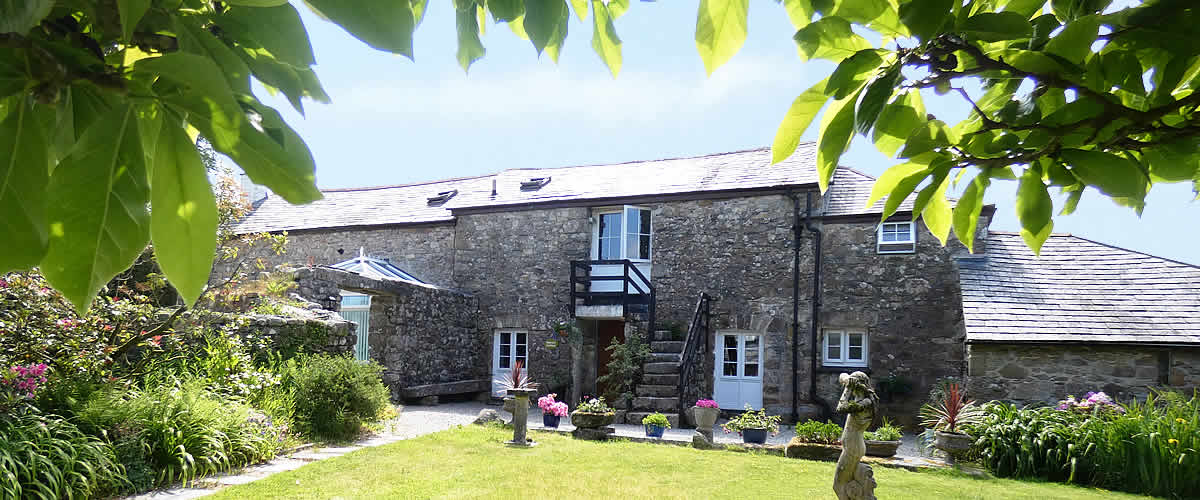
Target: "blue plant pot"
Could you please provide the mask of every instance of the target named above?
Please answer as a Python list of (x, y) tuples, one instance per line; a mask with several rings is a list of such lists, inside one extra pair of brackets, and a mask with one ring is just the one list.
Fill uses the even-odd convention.
[(544, 427), (551, 428), (558, 428), (560, 420), (561, 417), (550, 414), (543, 414), (543, 423)]
[(767, 429), (747, 429), (742, 429), (743, 442), (751, 444), (765, 444), (767, 437)]
[(655, 425), (645, 425), (645, 436), (653, 438), (662, 438), (666, 427)]

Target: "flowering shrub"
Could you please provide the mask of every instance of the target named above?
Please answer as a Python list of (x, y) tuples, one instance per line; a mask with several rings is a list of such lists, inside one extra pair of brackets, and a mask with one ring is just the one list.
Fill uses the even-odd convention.
[(583, 402), (578, 405), (576, 409), (577, 412), (592, 413), (612, 413), (616, 411), (605, 403), (605, 397), (589, 398), (585, 397)]
[(555, 399), (557, 395), (556, 393), (552, 393), (538, 399), (538, 407), (546, 414), (561, 417), (567, 416), (569, 412), (569, 406), (564, 402), (556, 401)]
[(1124, 413), (1124, 408), (1114, 402), (1108, 395), (1103, 392), (1088, 392), (1084, 398), (1077, 400), (1073, 395), (1069, 395), (1066, 399), (1059, 402), (1056, 409), (1066, 411), (1074, 411), (1084, 413), (1091, 413), (1094, 411), (1112, 411), (1118, 413)]
[(701, 399), (696, 401), (695, 406), (702, 408), (718, 408), (718, 404), (715, 400), (707, 399)]
[(795, 427), (795, 437), (798, 441), (807, 443), (830, 444), (836, 444), (840, 442), (841, 436), (843, 429), (838, 424), (827, 421), (823, 423), (815, 420), (811, 420), (803, 423), (798, 423)]
[(45, 373), (47, 369), (47, 365), (40, 363), (25, 366), (21, 365), (13, 366), (7, 371), (0, 372), (0, 414), (7, 414), (15, 408), (20, 409), (27, 400), (34, 398), (39, 386), (45, 383), (47, 379)]

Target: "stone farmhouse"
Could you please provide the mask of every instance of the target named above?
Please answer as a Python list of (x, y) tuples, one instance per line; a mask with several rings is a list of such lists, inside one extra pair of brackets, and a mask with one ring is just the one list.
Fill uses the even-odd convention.
[[(268, 265), (299, 264), (300, 291), (359, 323), (357, 355), (383, 363), (386, 381), (398, 399), (479, 392), (499, 394), (497, 383), (520, 361), (546, 393), (595, 394), (612, 354), (603, 347), (634, 335), (649, 336), (652, 352), (626, 418), (633, 423), (652, 410), (667, 413), (673, 420), (699, 397), (714, 397), (723, 409), (738, 410), (748, 405), (790, 418), (824, 418), (835, 401), (838, 372), (865, 370), (883, 393), (884, 415), (909, 423), (934, 383), (945, 377), (965, 379), (973, 397), (1044, 403), (1096, 389), (1127, 398), (1161, 386), (1189, 391), (1200, 386), (1200, 268), (1066, 235), (1052, 236), (1037, 258), (1016, 234), (988, 231), (995, 206), (983, 207), (974, 255), (956, 240), (943, 247), (911, 213), (911, 200), (881, 225), (882, 202), (865, 208), (874, 178), (850, 168), (840, 168), (823, 196), (817, 186), (814, 144), (803, 144), (790, 159), (773, 166), (767, 149), (652, 161), (542, 169), (508, 169), (491, 175), (395, 186), (326, 190), (324, 200), (300, 207), (270, 196), (236, 226), (239, 233), (288, 232), (288, 253), (282, 257), (260, 254)], [(554, 325), (572, 318), (583, 333), (578, 350)]]

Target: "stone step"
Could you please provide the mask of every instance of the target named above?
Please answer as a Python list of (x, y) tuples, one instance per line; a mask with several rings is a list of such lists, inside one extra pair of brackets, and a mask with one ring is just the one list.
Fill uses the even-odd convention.
[(665, 385), (660, 385), (649, 384), (645, 385), (638, 385), (636, 388), (636, 393), (639, 396), (654, 397), (676, 397), (678, 394), (678, 388), (677, 384)]
[(654, 330), (652, 337), (652, 341), (674, 341), (674, 333), (670, 330)]
[(647, 374), (673, 374), (677, 375), (679, 372), (679, 364), (676, 362), (648, 362), (643, 365), (643, 371)]
[[(628, 412), (625, 417), (625, 423), (636, 425), (642, 425), (642, 419), (651, 414), (653, 412)], [(678, 429), (680, 424), (678, 413), (664, 413), (664, 415), (670, 423), (673, 429)]]
[(642, 378), (642, 380), (645, 384), (654, 385), (667, 385), (676, 386), (678, 382), (679, 376), (678, 374), (661, 374), (645, 373)]
[(677, 410), (679, 401), (677, 397), (636, 397), (633, 402), (633, 406), (636, 410), (665, 412), (666, 411)]
[(680, 361), (681, 353), (670, 353), (652, 352), (649, 358), (649, 362), (672, 362), (677, 363)]
[(684, 341), (653, 341), (650, 346), (652, 352), (659, 353), (681, 353), (684, 346)]

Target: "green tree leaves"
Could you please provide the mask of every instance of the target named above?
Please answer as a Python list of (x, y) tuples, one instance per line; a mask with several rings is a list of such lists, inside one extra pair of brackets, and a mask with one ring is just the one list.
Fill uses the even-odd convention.
[(191, 304), (201, 295), (208, 280), (216, 250), (217, 210), (215, 198), (207, 177), (205, 167), (193, 143), (177, 121), (162, 127), (152, 168), (151, 203), (154, 208), (151, 213), (150, 229), (158, 262), (186, 303)]
[(566, 0), (526, 0), (524, 26), (525, 30), (539, 55), (544, 51), (548, 51), (553, 61), (557, 61), (559, 51), (566, 38), (568, 30), (569, 12)]
[(772, 163), (777, 163), (791, 156), (795, 151), (803, 134), (809, 127), (816, 116), (827, 100), (824, 90), (827, 86), (827, 81), (822, 81), (807, 90), (795, 99), (777, 130), (772, 147)]
[(55, 4), (54, 0), (0, 0), (0, 33), (11, 33), (24, 34), (37, 25), (48, 15)]
[(709, 76), (719, 67), (728, 61), (742, 47), (747, 35), (747, 23), (749, 0), (701, 0), (697, 16), (695, 36), (696, 45)]
[(1022, 227), (1020, 233), (1022, 237), (1035, 254), (1039, 254), (1042, 245), (1052, 232), (1053, 226), (1052, 216), (1053, 212), (1053, 204), (1040, 172), (1034, 168), (1027, 168), (1020, 180), (1016, 208), (1017, 215)]
[(614, 16), (610, 12), (609, 7), (601, 0), (591, 0), (593, 15), (593, 31), (592, 46), (594, 50), (601, 58), (609, 69), (614, 78), (618, 75), (622, 64), (621, 41), (617, 35), (613, 21)]
[(123, 40), (131, 40), (136, 26), (149, 8), (152, 0), (117, 0), (117, 6), (122, 27)]
[[(416, 20), (410, 0), (379, 1), (375, 0), (305, 0), (310, 7), (324, 17), (337, 24), (355, 37), (374, 48), (403, 55), (413, 59), (413, 35), (416, 25)], [(262, 0), (266, 4), (281, 5), (287, 2), (273, 2)]]
[(819, 20), (804, 27), (797, 31), (793, 38), (797, 44), (802, 59), (827, 59), (838, 63), (861, 50), (872, 48), (871, 44), (863, 37), (853, 32), (848, 21), (838, 17), (824, 17)]
[(47, 193), (55, 202), (49, 205), (49, 249), (40, 267), (47, 280), (81, 311), (86, 310), (95, 294), (114, 276), (127, 268), (144, 249), (149, 238), (148, 189), (144, 155), (140, 144), (135, 111), (131, 106), (119, 106), (98, 118), (80, 138), (72, 151), (55, 168)]
[(480, 24), (478, 19), (477, 8), (474, 1), (455, 0), (454, 4), (456, 9), (456, 22), (458, 49), (456, 56), (464, 72), (468, 72), (471, 64), (484, 56), (485, 50), (480, 39)]
[(10, 110), (0, 123), (0, 214), (0, 240), (5, 242), (5, 251), (0, 252), (0, 274), (14, 270), (32, 268), (40, 262), (47, 249), (47, 235), (46, 220), (47, 200), (46, 187), (49, 180), (47, 154), (47, 145), (27, 98), (9, 99)]

